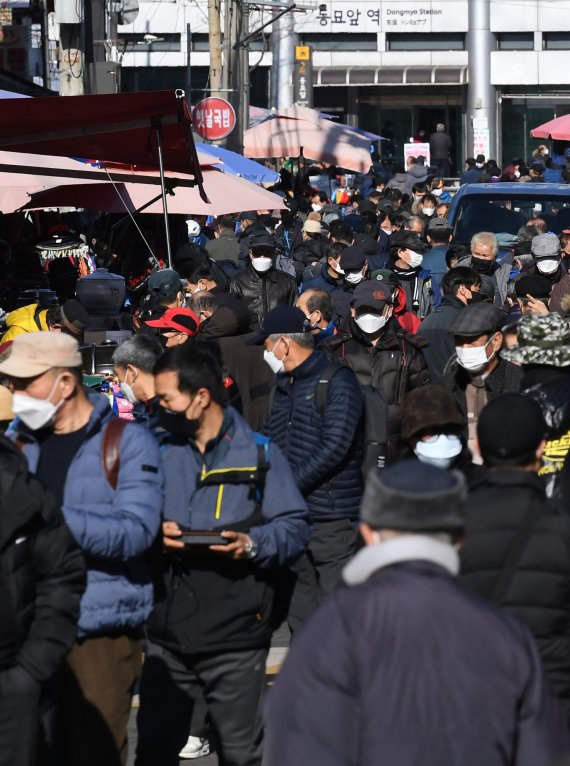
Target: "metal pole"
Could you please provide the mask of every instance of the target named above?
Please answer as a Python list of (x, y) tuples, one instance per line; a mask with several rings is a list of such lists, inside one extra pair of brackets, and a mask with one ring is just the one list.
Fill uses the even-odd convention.
[(467, 148), (468, 155), (472, 155), (474, 150), (473, 119), (478, 119), (481, 125), (486, 124), (489, 131), (489, 155), (493, 158), (498, 158), (497, 131), (497, 97), (496, 88), (491, 83), (491, 52), (495, 47), (495, 36), (490, 30), (490, 0), (470, 0), (468, 5), (469, 9), (469, 30), (466, 37), (469, 60), (468, 69), (467, 129), (468, 133)]
[(293, 73), (295, 57), (294, 17), (292, 12), (287, 12), (276, 19), (272, 29), (271, 38), (271, 45), (273, 53), (273, 62), (271, 76), (272, 87), (271, 100), (271, 106), (280, 109), (293, 105)]
[(157, 144), (162, 195), (163, 211), (165, 227), (165, 235), (166, 241), (167, 257), (169, 268), (172, 268), (172, 259), (167, 206), (167, 199), (165, 183), (163, 158), (161, 136), (161, 125), (160, 116), (152, 119), (153, 126), (156, 130)]
[(187, 48), (186, 57), (186, 98), (189, 111), (191, 112), (191, 87), (192, 83), (191, 70), (191, 60), (192, 42), (191, 23), (186, 23), (186, 44)]

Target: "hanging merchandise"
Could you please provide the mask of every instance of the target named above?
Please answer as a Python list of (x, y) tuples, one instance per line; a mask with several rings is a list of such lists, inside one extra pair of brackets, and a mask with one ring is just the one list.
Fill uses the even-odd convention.
[(49, 263), (56, 259), (68, 258), (74, 267), (77, 269), (79, 276), (83, 276), (93, 273), (96, 268), (95, 259), (88, 246), (80, 240), (65, 234), (56, 234), (41, 242), (36, 245), (36, 249), (39, 254), (42, 267), (46, 268)]

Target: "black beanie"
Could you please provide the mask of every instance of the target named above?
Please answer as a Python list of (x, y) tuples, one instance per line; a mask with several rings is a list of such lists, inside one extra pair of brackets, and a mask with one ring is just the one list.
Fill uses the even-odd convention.
[(523, 465), (531, 462), (533, 455), (544, 438), (547, 428), (540, 406), (530, 397), (512, 393), (499, 396), (488, 403), (481, 413), (478, 423), (477, 432), (480, 451), (485, 463), (502, 463), (514, 465)]

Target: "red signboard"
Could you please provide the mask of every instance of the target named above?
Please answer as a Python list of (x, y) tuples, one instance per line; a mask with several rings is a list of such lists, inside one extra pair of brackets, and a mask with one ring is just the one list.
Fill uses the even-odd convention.
[(211, 97), (202, 100), (196, 104), (192, 110), (192, 119), (194, 128), (199, 135), (206, 139), (213, 140), (221, 139), (227, 137), (235, 127), (236, 121), (235, 111), (229, 102), (223, 99), (215, 97)]

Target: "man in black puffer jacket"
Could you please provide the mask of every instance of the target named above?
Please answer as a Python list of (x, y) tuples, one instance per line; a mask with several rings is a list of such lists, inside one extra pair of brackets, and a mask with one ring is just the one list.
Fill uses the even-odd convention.
[(357, 286), (353, 294), (351, 316), (347, 325), (348, 333), (340, 333), (327, 341), (327, 350), (331, 351), (354, 371), (359, 384), (380, 390), (385, 396), (388, 407), (388, 423), (389, 457), (394, 460), (398, 455), (400, 443), (400, 404), (405, 393), (430, 383), (428, 368), (422, 349), (427, 344), (424, 339), (404, 331), (393, 317), (393, 308), (390, 290), (382, 283), (375, 280), (363, 282)]
[[(339, 581), (342, 568), (355, 552), (357, 541), (356, 523), (363, 486), (360, 464), (360, 426), (363, 410), (362, 395), (353, 371), (331, 362), (324, 353), (314, 350), (314, 342), (305, 315), (299, 308), (280, 307), (268, 314), (260, 334), (250, 342), (264, 343), (266, 360), (277, 374), (275, 394), (267, 423), (268, 433), (285, 454), (292, 468), (295, 479), (309, 507), (313, 529), (308, 549), (297, 563), (297, 583), (292, 599), (289, 616), (290, 627), (295, 630), (304, 622)], [(326, 400), (321, 408), (316, 387), (326, 377)]]
[(39, 722), (39, 701), (42, 682), (51, 677), (74, 643), (81, 596), (85, 586), (85, 569), (81, 552), (74, 541), (54, 500), (28, 472), (26, 461), (17, 447), (4, 437), (0, 437), (0, 762), (1, 766), (28, 766), (34, 762)]
[(538, 404), (528, 397), (517, 394), (505, 394), (491, 401), (481, 414), (478, 425), (479, 448), (488, 471), (472, 485), (469, 496), (465, 529), (465, 542), (460, 553), (463, 584), (514, 615), (527, 625), (535, 639), (551, 684), (570, 720), (570, 644), (568, 638), (568, 626), (570, 619), (570, 519), (557, 503), (546, 498), (544, 481), (537, 475), (545, 445), (546, 424)]

